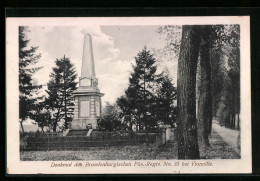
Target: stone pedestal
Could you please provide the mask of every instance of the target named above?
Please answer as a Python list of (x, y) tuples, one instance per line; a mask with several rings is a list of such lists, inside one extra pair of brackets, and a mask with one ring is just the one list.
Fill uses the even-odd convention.
[(75, 101), (74, 116), (72, 123), (72, 129), (86, 129), (86, 125), (91, 125), (92, 128), (95, 129), (97, 128), (97, 123), (98, 119), (101, 119), (101, 114), (102, 116), (101, 109), (102, 108), (101, 101), (101, 96), (105, 95), (102, 93), (100, 93), (98, 89), (89, 88), (84, 88), (80, 87), (78, 90), (73, 93)]

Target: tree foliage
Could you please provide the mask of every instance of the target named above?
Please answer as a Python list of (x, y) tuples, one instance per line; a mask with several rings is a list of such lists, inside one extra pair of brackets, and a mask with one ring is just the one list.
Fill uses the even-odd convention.
[(46, 130), (43, 128), (49, 127), (51, 123), (51, 113), (49, 109), (47, 107), (44, 101), (41, 102), (40, 102), (36, 104), (35, 104), (33, 109), (31, 118), (36, 122), (38, 126), (41, 130), (43, 132)]
[(74, 65), (70, 62), (70, 59), (64, 56), (64, 57), (55, 61), (56, 65), (50, 75), (50, 80), (47, 84), (48, 88), (49, 89), (45, 91), (48, 93), (48, 98), (46, 99), (46, 103), (52, 114), (52, 123), (53, 131), (55, 132), (58, 125), (62, 120), (64, 124), (62, 124), (62, 129), (68, 129), (72, 120), (73, 117), (74, 103), (72, 92), (77, 89), (76, 88), (77, 82), (75, 82), (77, 76)]
[(135, 61), (136, 65), (133, 65), (133, 71), (129, 80), (130, 83), (128, 88), (125, 92), (127, 97), (129, 101), (129, 105), (133, 112), (137, 115), (138, 119), (137, 123), (139, 127), (147, 127), (145, 128), (151, 127), (155, 125), (155, 120), (153, 119), (152, 110), (155, 105), (154, 98), (154, 86), (158, 77), (156, 74), (157, 67), (156, 65), (156, 61), (152, 54), (145, 48), (138, 53), (137, 57), (135, 57)]
[(222, 42), (221, 47), (218, 51), (222, 56), (222, 70), (221, 68), (223, 78), (221, 94), (221, 103), (218, 108), (217, 113), (218, 111), (217, 117), (218, 115), (219, 122), (227, 127), (234, 128), (235, 126), (235, 118), (236, 114), (238, 118), (237, 120), (239, 130), (239, 125), (240, 119), (239, 121), (240, 107), (240, 26), (235, 24), (236, 25), (228, 25), (224, 26), (222, 36)]
[(111, 104), (108, 102), (106, 102), (106, 104), (104, 108), (103, 109), (103, 115), (101, 120), (99, 120), (98, 125), (98, 126), (100, 129), (109, 130), (109, 131), (121, 129), (122, 124), (121, 126), (120, 115), (120, 108), (116, 105), (118, 104)]
[(38, 47), (28, 47), (28, 43), (31, 41), (27, 38), (27, 33), (29, 32), (29, 28), (24, 26), (19, 26), (19, 119), (22, 130), (23, 130), (23, 123), (26, 119), (31, 117), (32, 114), (33, 104), (38, 100), (37, 95), (37, 91), (42, 87), (38, 85), (35, 85), (33, 78), (33, 74), (43, 67), (41, 67), (35, 66), (41, 56), (40, 54), (36, 54)]
[(160, 54), (165, 56), (168, 57), (169, 61), (172, 61), (178, 58), (179, 57), (181, 41), (182, 31), (182, 26), (178, 25), (167, 25), (165, 26), (159, 27), (157, 32), (165, 39), (167, 43), (163, 49), (157, 50), (157, 54)]
[[(200, 59), (198, 72), (198, 81), (199, 85), (198, 92), (199, 97), (198, 106), (198, 111), (199, 129), (204, 141), (208, 142), (207, 136), (211, 133), (212, 116), (216, 116), (217, 112), (221, 111), (220, 122), (223, 122), (230, 127), (234, 126), (235, 122), (235, 114), (239, 116), (240, 102), (240, 44), (240, 36), (239, 25), (210, 25), (206, 26), (197, 26), (199, 30), (197, 32), (198, 39), (200, 39)], [(183, 139), (181, 130), (187, 130), (183, 125), (186, 126), (185, 120), (181, 122), (179, 118), (181, 118), (185, 115), (179, 111), (191, 111), (190, 114), (192, 118), (196, 117), (192, 111), (194, 107), (185, 106), (186, 104), (182, 105), (181, 102), (185, 103), (193, 100), (194, 99), (184, 94), (180, 95), (182, 91), (189, 95), (192, 90), (186, 86), (194, 81), (188, 80), (185, 83), (185, 70), (186, 74), (190, 74), (193, 69), (184, 62), (190, 60), (194, 52), (194, 48), (188, 46), (196, 42), (192, 40), (192, 32), (191, 36), (182, 34), (188, 32), (187, 28), (184, 32), (183, 28), (188, 26), (165, 26), (158, 29), (159, 34), (165, 37), (167, 43), (164, 49), (157, 52), (162, 53), (169, 51), (172, 57), (168, 60), (174, 60), (176, 56), (179, 56), (178, 69), (178, 119), (178, 126), (182, 126), (178, 130), (179, 142), (184, 143), (184, 145), (179, 145), (179, 157), (185, 158), (186, 152), (186, 147), (197, 147), (192, 142), (188, 143), (187, 136)], [(195, 132), (193, 138), (196, 143)], [(180, 33), (181, 28), (183, 33)], [(189, 50), (184, 50), (184, 47)], [(186, 56), (187, 59), (182, 58)], [(189, 121), (189, 115), (187, 119)]]
[(176, 121), (177, 110), (175, 104), (174, 106), (174, 102), (177, 98), (177, 92), (176, 87), (174, 87), (172, 83), (172, 79), (166, 74), (162, 74), (158, 80), (157, 79), (158, 85), (158, 87), (156, 91), (156, 108), (154, 111), (156, 114), (157, 119), (167, 125), (171, 125), (172, 126)]
[[(210, 55), (211, 78), (210, 82), (211, 82), (212, 108), (212, 116), (217, 116), (217, 112), (221, 111), (220, 105), (224, 97), (222, 96), (227, 95), (224, 91), (230, 91), (230, 93), (234, 98), (232, 102), (232, 106), (230, 108), (234, 107), (233, 114), (237, 114), (239, 117), (240, 107), (240, 67), (240, 26), (235, 24), (227, 25), (210, 25), (209, 47)], [(162, 50), (158, 50), (157, 53), (162, 55), (169, 54), (171, 58), (167, 58), (170, 60), (174, 60), (178, 57), (180, 52), (181, 36), (181, 26), (176, 25), (174, 26), (163, 26), (158, 29), (158, 33), (166, 40), (166, 45)], [(229, 89), (225, 88), (229, 82), (235, 82), (234, 87)], [(223, 117), (219, 117), (219, 121), (222, 121)], [(222, 115), (219, 112), (218, 115)]]
[(135, 125), (136, 125), (136, 118), (137, 118), (135, 114), (134, 107), (131, 107), (130, 101), (126, 95), (123, 95), (117, 99), (116, 103), (120, 109), (121, 110), (120, 114), (120, 118), (121, 118), (125, 125), (127, 125), (127, 129), (130, 131), (132, 131), (132, 126)]
[(133, 71), (129, 79), (129, 85), (125, 92), (126, 94), (117, 99), (117, 103), (120, 108), (122, 112), (121, 116), (125, 123), (129, 124), (129, 130), (133, 129), (132, 128), (132, 124), (136, 126), (138, 130), (142, 130), (144, 127), (146, 130), (158, 128), (158, 123), (161, 122), (172, 125), (176, 119), (176, 109), (174, 106), (174, 100), (176, 100), (176, 89), (173, 85), (171, 79), (166, 71), (162, 73), (158, 74), (156, 60), (150, 52), (150, 51), (145, 48), (138, 53), (137, 57), (135, 57), (136, 63), (133, 67)]
[(135, 58), (135, 64), (137, 65), (133, 65), (133, 71), (129, 79), (129, 86), (125, 92), (125, 96), (118, 99), (117, 101), (119, 105), (122, 109), (130, 121), (133, 113), (136, 117), (136, 123), (137, 127), (141, 129), (145, 127), (146, 129), (156, 126), (156, 121), (154, 111), (153, 111), (156, 105), (155, 98), (155, 86), (157, 82), (158, 76), (156, 73), (157, 69), (156, 61), (152, 54), (145, 47), (142, 51), (141, 50)]

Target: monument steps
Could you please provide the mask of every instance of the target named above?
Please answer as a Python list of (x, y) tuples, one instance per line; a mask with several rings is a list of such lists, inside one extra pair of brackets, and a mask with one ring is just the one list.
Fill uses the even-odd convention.
[(71, 131), (70, 129), (67, 135), (68, 136), (82, 136), (80, 135), (85, 136), (86, 136), (88, 132), (87, 130), (77, 129), (72, 129)]

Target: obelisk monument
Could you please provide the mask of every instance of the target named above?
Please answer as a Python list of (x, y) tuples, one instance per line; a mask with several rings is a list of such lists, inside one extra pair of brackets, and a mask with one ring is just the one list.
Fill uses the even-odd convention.
[(101, 103), (101, 98), (104, 94), (99, 91), (98, 86), (98, 79), (96, 78), (95, 71), (93, 51), (92, 44), (92, 38), (90, 34), (86, 34), (84, 38), (83, 55), (82, 59), (81, 76), (79, 79), (79, 86), (76, 91), (73, 92), (75, 102), (74, 112), (74, 116), (71, 127), (73, 129), (84, 129), (88, 126), (92, 127), (92, 129), (97, 129), (97, 121), (101, 118), (102, 114)]

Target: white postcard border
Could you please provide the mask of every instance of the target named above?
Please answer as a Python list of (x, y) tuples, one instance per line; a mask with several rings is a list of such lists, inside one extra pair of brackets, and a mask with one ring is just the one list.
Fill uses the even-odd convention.
[[(208, 174), (221, 173), (252, 173), (252, 154), (251, 131), (251, 82), (250, 78), (251, 74), (250, 65), (250, 16), (206, 16), (204, 17), (124, 17), (108, 18), (109, 17), (76, 18), (6, 18), (6, 78), (7, 92), (6, 96), (7, 106), (7, 118), (6, 122), (7, 138), (7, 173), (10, 174), (129, 174), (133, 173), (138, 174), (157, 174), (194, 173), (204, 173)], [(18, 26), (83, 26), (84, 24), (87, 26), (112, 25), (166, 25), (201, 24), (240, 24), (241, 30), (241, 41), (240, 45), (241, 57), (241, 159), (203, 160), (198, 160), (195, 162), (212, 164), (212, 166), (192, 166), (192, 160), (120, 160), (108, 161), (104, 160), (90, 161), (20, 161), (19, 144), (19, 113), (18, 108), (19, 104), (18, 77)], [(148, 162), (153, 163), (148, 166), (133, 166), (137, 162), (147, 164)], [(68, 165), (66, 166), (53, 166), (54, 163)], [(181, 164), (189, 162), (188, 167)], [(98, 164), (91, 166), (85, 166), (92, 163)], [(156, 166), (156, 163), (160, 163), (161, 166)], [(166, 162), (172, 165), (167, 167)], [(103, 164), (103, 166), (98, 166), (99, 163)], [(174, 167), (178, 161), (179, 165)], [(131, 166), (123, 166), (129, 164), (130, 162)], [(82, 165), (80, 168), (80, 162)]]

